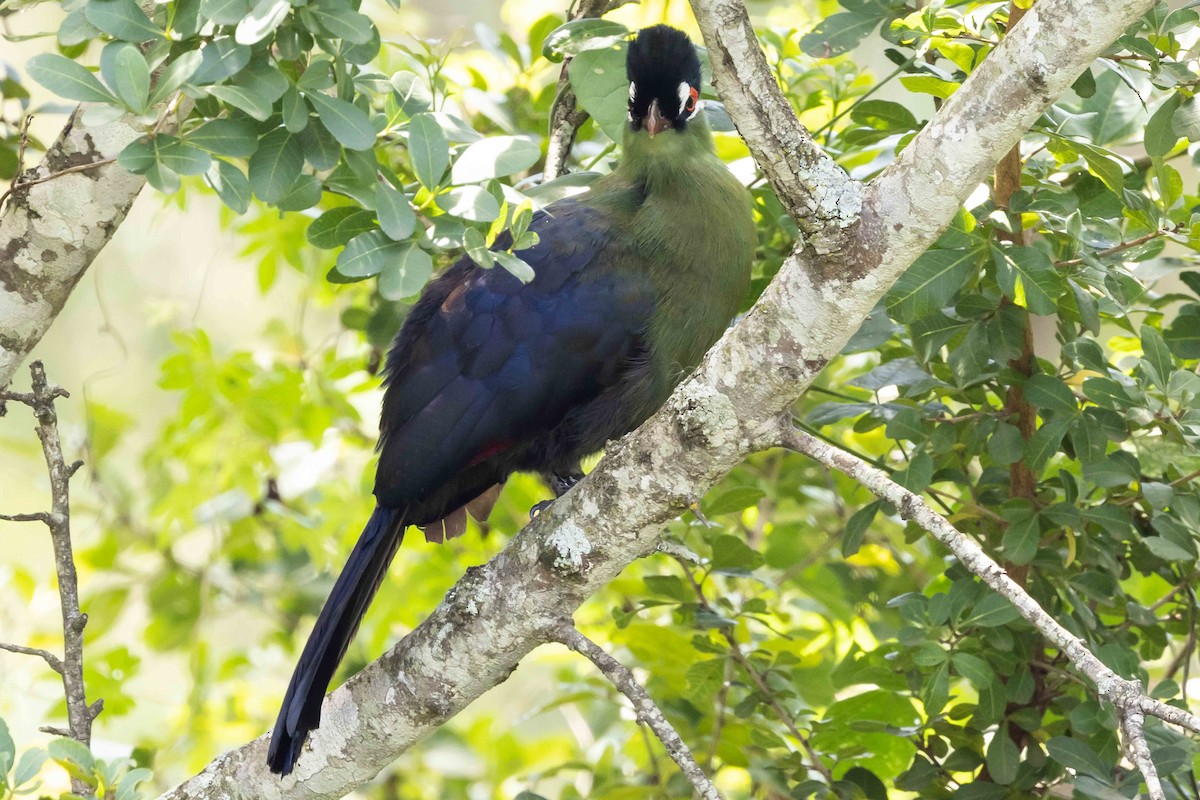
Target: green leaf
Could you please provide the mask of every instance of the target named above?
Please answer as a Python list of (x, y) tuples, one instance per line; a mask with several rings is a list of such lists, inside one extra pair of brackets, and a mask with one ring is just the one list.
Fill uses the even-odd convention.
[(1053, 314), (1057, 309), (1057, 299), (1065, 287), (1061, 274), (1057, 272), (1048, 255), (1038, 248), (1017, 246), (1013, 247), (993, 247), (992, 252), (997, 269), (997, 279), (1002, 290), (1016, 305), (1024, 307), (1033, 313), (1041, 315)]
[(995, 678), (995, 674), (987, 662), (976, 656), (967, 653), (957, 652), (951, 655), (951, 663), (957, 673), (968, 680), (979, 689), (983, 689), (989, 686)]
[(408, 130), (408, 150), (413, 169), (422, 186), (434, 190), (439, 184), (449, 162), (449, 145), (440, 126), (430, 113), (424, 112), (412, 117)]
[(1175, 131), (1174, 118), (1181, 104), (1181, 95), (1177, 92), (1171, 94), (1168, 98), (1155, 112), (1150, 118), (1146, 125), (1144, 137), (1144, 143), (1147, 154), (1153, 157), (1165, 156), (1174, 148), (1179, 139)]
[(389, 262), (379, 276), (379, 293), (385, 300), (397, 301), (417, 294), (425, 285), (432, 273), (433, 262), (431, 256), (414, 242), (410, 241), (401, 246), (401, 251), (389, 258)]
[(1200, 102), (1197, 102), (1195, 97), (1188, 97), (1176, 111), (1173, 121), (1174, 132), (1181, 138), (1185, 138), (1192, 142), (1200, 142)]
[(1010, 623), (1020, 618), (1019, 612), (1008, 600), (999, 595), (988, 593), (974, 607), (972, 611), (961, 623), (960, 627), (996, 627)]
[(247, 158), (253, 155), (259, 146), (256, 126), (245, 119), (235, 119), (219, 118), (208, 121), (183, 137), (185, 142), (214, 154), (238, 158)]
[(959, 83), (942, 79), (931, 75), (905, 75), (900, 77), (901, 84), (911, 92), (917, 93), (928, 94), (941, 99), (948, 99), (960, 87)]
[(722, 534), (715, 539), (712, 546), (712, 569), (720, 571), (735, 571), (739, 572), (750, 571), (762, 565), (763, 559), (759, 553), (750, 547), (739, 537)]
[(58, 28), (58, 43), (64, 47), (71, 47), (81, 45), (102, 35), (101, 31), (86, 20), (86, 7), (79, 7), (67, 14)]
[(85, 773), (92, 773), (96, 766), (94, 757), (87, 747), (74, 739), (66, 738), (56, 738), (48, 744), (47, 749), (49, 757), (61, 765), (65, 767), (69, 764), (77, 766)]
[(321, 201), (323, 182), (315, 176), (301, 173), (285, 195), (276, 204), (280, 211), (301, 211), (314, 206)]
[(494, 251), (492, 254), (493, 258), (507, 271), (523, 283), (529, 283), (534, 279), (535, 273), (532, 267), (520, 257), (506, 251)]
[(1011, 515), (1005, 514), (1009, 519), (1009, 525), (1003, 535), (1002, 546), (1006, 560), (1015, 565), (1023, 565), (1032, 561), (1037, 552), (1041, 534), (1039, 518), (1031, 509), (1023, 508)]
[(246, 113), (258, 121), (265, 121), (271, 116), (273, 101), (258, 90), (253, 88), (230, 84), (206, 87), (208, 94)]
[(334, 249), (345, 245), (358, 235), (374, 229), (375, 225), (371, 212), (352, 206), (343, 206), (326, 211), (309, 225), (306, 236), (309, 243), (321, 249)]
[(1018, 428), (1010, 424), (1002, 422), (997, 425), (995, 430), (988, 440), (987, 451), (992, 460), (1001, 465), (1008, 465), (1020, 461), (1024, 452), (1024, 441)]
[(291, 6), (288, 0), (258, 0), (249, 13), (238, 21), (235, 31), (235, 39), (239, 44), (248, 45), (253, 45), (269, 36), (279, 25), (291, 10)]
[(203, 86), (219, 82), (238, 73), (247, 66), (251, 58), (251, 48), (238, 44), (230, 37), (224, 37), (209, 43), (201, 49), (201, 62), (195, 73), (191, 76), (191, 82), (198, 86)]
[(1196, 560), (1196, 554), (1172, 540), (1162, 536), (1147, 536), (1142, 540), (1148, 549), (1157, 557), (1166, 561), (1180, 561), (1190, 563)]
[(90, 71), (75, 62), (60, 55), (52, 53), (43, 53), (34, 56), (27, 62), (26, 69), (30, 77), (47, 89), (63, 98), (83, 102), (116, 103), (116, 99)]
[(1104, 488), (1114, 488), (1127, 486), (1137, 481), (1139, 474), (1139, 465), (1136, 457), (1120, 449), (1102, 458), (1082, 464), (1082, 475), (1085, 480)]
[(1019, 751), (1016, 745), (1009, 736), (1005, 727), (1001, 726), (1000, 730), (995, 733), (987, 749), (986, 760), (989, 776), (997, 783), (1003, 785), (1009, 785), (1016, 779), (1020, 764)]
[(920, 125), (912, 112), (898, 103), (882, 100), (866, 100), (855, 105), (850, 112), (851, 119), (859, 124), (881, 131), (896, 132), (904, 132), (916, 129)]
[(12, 738), (6, 722), (0, 718), (0, 787), (5, 786), (5, 781), (9, 767), (16, 761), (16, 751), (15, 744)]
[(565, 57), (576, 55), (584, 50), (600, 47), (607, 47), (628, 36), (629, 32), (627, 27), (617, 22), (595, 18), (586, 18), (569, 21), (557, 27), (547, 35), (542, 44), (542, 55), (548, 60), (555, 63), (561, 62)]
[(289, 86), (282, 97), (282, 119), (285, 127), (292, 133), (298, 133), (304, 130), (309, 121), (309, 109), (307, 104), (295, 87)]
[(310, 8), (309, 12), (323, 30), (333, 37), (357, 44), (364, 44), (371, 40), (374, 30), (373, 23), (369, 17), (353, 10), (347, 4), (323, 0)]
[(17, 762), (12, 782), (12, 788), (18, 788), (38, 775), (48, 756), (45, 750), (41, 748), (34, 748), (24, 752)]
[(455, 184), (476, 183), (517, 173), (534, 165), (541, 157), (540, 147), (529, 139), (511, 136), (485, 138), (468, 146), (454, 163), (451, 174), (451, 182)]
[(974, 273), (978, 264), (979, 252), (970, 250), (964, 251), (930, 250), (919, 257), (901, 276), (887, 296), (888, 313), (901, 322), (911, 322), (938, 311), (947, 305)]
[(715, 516), (728, 513), (739, 512), (747, 508), (754, 506), (766, 496), (760, 488), (748, 486), (734, 488), (724, 492), (713, 499), (704, 503), (704, 510), (707, 515)]
[(304, 94), (316, 110), (322, 123), (343, 147), (353, 150), (368, 150), (374, 147), (376, 137), (374, 129), (366, 113), (349, 102), (318, 92), (308, 92)]
[(412, 243), (397, 243), (390, 240), (380, 230), (373, 230), (354, 236), (337, 258), (336, 267), (338, 273), (349, 278), (360, 279), (366, 278), (379, 274), (404, 253)]
[(616, 45), (608, 47), (585, 50), (577, 54), (571, 61), (568, 68), (568, 74), (579, 104), (593, 118), (607, 136), (615, 142), (621, 142), (627, 124), (628, 82), (625, 71), (626, 51), (625, 46)]
[(218, 160), (205, 177), (207, 183), (227, 206), (237, 214), (245, 213), (248, 209), (252, 196), (252, 192), (249, 181), (239, 168), (227, 162)]
[(1077, 410), (1077, 403), (1075, 397), (1067, 385), (1054, 376), (1043, 374), (1038, 374), (1030, 377), (1026, 382), (1023, 388), (1023, 395), (1026, 400), (1044, 411), (1066, 414), (1074, 414)]
[(208, 153), (174, 137), (161, 134), (155, 137), (155, 145), (158, 162), (172, 171), (181, 175), (200, 175), (204, 173), (210, 168), (212, 161)]
[(154, 105), (166, 99), (177, 90), (195, 74), (203, 61), (203, 54), (198, 50), (192, 50), (181, 54), (170, 61), (160, 74), (149, 97), (149, 104)]
[(1180, 314), (1170, 325), (1163, 334), (1164, 341), (1173, 353), (1184, 359), (1195, 359), (1200, 358), (1200, 316), (1189, 314)]
[(250, 14), (251, 6), (250, 0), (201, 0), (200, 15), (204, 18), (223, 25), (234, 25)]
[(265, 202), (273, 203), (283, 198), (291, 188), (300, 174), (304, 163), (304, 156), (296, 135), (283, 128), (278, 128), (262, 138), (258, 149), (249, 160), (249, 180), (256, 196)]
[(416, 223), (416, 217), (405, 195), (394, 188), (391, 184), (382, 181), (377, 183), (375, 197), (379, 226), (388, 237), (396, 241), (405, 240), (412, 234)]
[[(830, 58), (847, 52), (858, 46), (885, 18), (883, 14), (873, 13), (839, 12), (827, 17), (801, 38), (799, 44), (803, 53), (820, 58)], [(864, 6), (863, 12), (872, 10), (870, 6)]]
[(1056, 736), (1046, 742), (1046, 748), (1051, 758), (1068, 768), (1100, 778), (1107, 778), (1110, 771), (1097, 753), (1088, 745), (1082, 741), (1064, 736)]
[(148, 40), (164, 38), (164, 31), (151, 22), (135, 0), (88, 0), (85, 9), (87, 20), (98, 29), (118, 39), (134, 43), (140, 43)]
[(843, 557), (850, 557), (859, 551), (863, 539), (880, 508), (880, 502), (873, 502), (856, 511), (847, 521), (840, 548)]
[(136, 47), (128, 46), (121, 49), (115, 60), (114, 89), (117, 95), (128, 108), (139, 114), (145, 112), (150, 90), (150, 71), (143, 56)]
[(437, 198), (438, 206), (448, 214), (470, 221), (481, 222), (491, 222), (500, 215), (500, 207), (495, 198), (480, 186), (464, 186), (455, 188)]
[(464, 233), (463, 245), (469, 257), (481, 268), (491, 268), (495, 263), (494, 258), (487, 246), (485, 237), (480, 231), (474, 228), (467, 228)]
[(1051, 457), (1056, 453), (1070, 425), (1071, 419), (1057, 418), (1043, 424), (1026, 444), (1024, 462), (1033, 472), (1039, 472)]
[(1166, 391), (1168, 382), (1174, 370), (1174, 362), (1170, 351), (1162, 335), (1155, 329), (1143, 323), (1140, 330), (1140, 339), (1145, 359), (1153, 369), (1155, 373), (1155, 383), (1161, 390)]

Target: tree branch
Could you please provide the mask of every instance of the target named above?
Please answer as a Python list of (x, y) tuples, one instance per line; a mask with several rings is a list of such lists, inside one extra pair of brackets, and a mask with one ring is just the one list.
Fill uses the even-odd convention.
[(645, 690), (638, 682), (631, 671), (576, 629), (570, 621), (566, 619), (552, 634), (555, 640), (589, 659), (632, 704), (639, 720), (651, 729), (685, 776), (692, 783), (697, 795), (706, 800), (721, 800), (721, 796), (705, 774), (684, 742)]
[(1139, 683), (1124, 679), (1101, 662), (1082, 640), (1072, 634), (1049, 614), (978, 545), (925, 503), (922, 498), (891, 480), (887, 474), (856, 457), (808, 434), (794, 429), (789, 424), (781, 436), (781, 445), (811, 458), (854, 479), (878, 497), (894, 506), (903, 519), (913, 522), (931, 534), (951, 551), (965, 567), (1011, 603), (1030, 624), (1065, 655), (1077, 669), (1091, 680), (1099, 697), (1112, 703), (1120, 714), (1126, 752), (1142, 772), (1153, 800), (1165, 798), (1142, 730), (1145, 713), (1200, 734), (1200, 718), (1181, 709), (1166, 705), (1145, 695)]
[[(29, 394), (0, 392), (0, 401), (13, 400), (30, 406), (38, 422), (37, 430), (50, 478), (52, 503), (50, 512), (30, 515), (13, 515), (13, 519), (38, 519), (48, 526), (53, 547), (59, 591), (64, 641), (64, 658), (60, 660), (47, 651), (0, 643), (0, 650), (39, 656), (62, 678), (67, 707), (69, 727), (68, 735), (86, 746), (90, 744), (92, 722), (103, 706), (102, 701), (88, 706), (83, 675), (83, 632), (88, 618), (80, 611), (77, 575), (73, 555), (70, 527), (70, 479), (82, 462), (68, 464), (64, 459), (54, 404), (57, 398), (70, 396), (65, 390), (48, 382), (42, 362), (36, 360), (31, 364), (32, 390)], [(82, 795), (88, 788), (73, 778), (74, 792)]]
[[(779, 417), (853, 334), (893, 282), (935, 239), (967, 196), (1028, 127), (1092, 60), (1148, 8), (1151, 0), (1040, 0), (890, 167), (862, 193), (862, 220), (853, 225), (857, 192), (843, 173), (817, 166), (808, 174), (777, 170), (778, 154), (759, 163), (776, 185), (790, 188), (789, 197), (811, 196), (829, 219), (818, 243), (849, 237), (847, 251), (826, 256), (801, 242), (754, 307), (709, 353), (700, 369), (680, 385), (661, 411), (612, 448), (589, 476), (534, 520), (486, 565), (469, 570), (430, 617), (386, 654), (330, 695), (322, 712), (322, 724), (292, 775), (282, 781), (266, 772), (266, 736), (218, 758), (196, 777), (163, 795), (164, 800), (252, 796), (258, 798), (338, 798), (368, 779), (487, 690), (504, 680), (526, 653), (550, 638), (556, 624), (634, 560), (655, 550), (664, 523), (685, 510), (745, 456), (778, 442)], [(700, 0), (695, 5), (714, 64), (766, 60), (752, 39), (736, 59), (713, 30), (723, 22)], [(769, 153), (755, 108), (730, 101), (734, 80), (718, 76), (718, 91), (755, 153)], [(712, 0), (734, 26), (745, 11), (736, 0)], [(770, 136), (790, 135), (785, 118)]]

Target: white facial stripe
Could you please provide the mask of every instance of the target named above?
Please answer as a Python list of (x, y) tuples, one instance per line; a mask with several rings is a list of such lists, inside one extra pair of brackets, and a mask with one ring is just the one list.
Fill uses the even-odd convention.
[(690, 120), (696, 116), (699, 113), (704, 102), (703, 100), (697, 100), (695, 107), (692, 112), (688, 115), (687, 119)]
[(677, 89), (677, 93), (680, 99), (679, 112), (679, 116), (683, 116), (691, 91), (689, 84), (685, 81), (680, 83)]
[(629, 86), (629, 98), (630, 102), (635, 101), (636, 97), (636, 83), (631, 82)]

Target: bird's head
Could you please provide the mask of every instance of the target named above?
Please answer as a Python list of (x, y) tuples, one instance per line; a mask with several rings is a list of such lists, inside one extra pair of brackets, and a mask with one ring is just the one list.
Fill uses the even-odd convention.
[(657, 25), (640, 30), (629, 46), (627, 60), (627, 75), (629, 82), (628, 120), (633, 131), (646, 131), (650, 138), (669, 130), (683, 131), (700, 110), (701, 65), (695, 48), (685, 33), (665, 25)]

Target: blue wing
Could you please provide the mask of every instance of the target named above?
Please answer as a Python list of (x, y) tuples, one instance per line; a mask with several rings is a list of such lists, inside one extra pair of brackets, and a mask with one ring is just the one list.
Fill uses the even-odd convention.
[[(400, 331), (388, 359), (375, 493), (382, 506), (414, 508), (428, 501), (434, 493), (461, 500), (453, 485), (457, 479), (473, 485), (462, 487), (467, 494), (504, 477), (505, 456), (554, 430), (571, 411), (581, 409), (617, 383), (644, 346), (643, 336), (654, 309), (654, 292), (644, 263), (623, 237), (613, 235), (612, 221), (605, 213), (568, 199), (536, 215), (530, 227), (541, 239), (535, 247), (518, 253), (535, 270), (535, 278), (526, 285), (499, 266), (485, 271), (465, 257), (429, 286)], [(504, 475), (467, 475), (483, 461), (496, 465)], [(425, 516), (437, 517), (449, 509), (429, 508)], [(412, 524), (426, 522), (408, 513)]]

